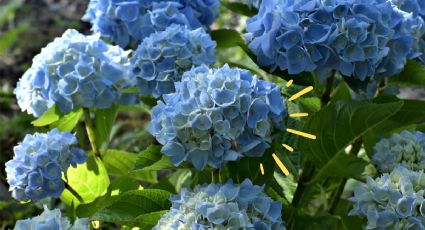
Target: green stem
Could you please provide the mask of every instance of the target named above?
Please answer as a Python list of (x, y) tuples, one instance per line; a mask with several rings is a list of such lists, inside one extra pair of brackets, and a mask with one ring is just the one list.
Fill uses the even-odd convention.
[(336, 72), (334, 70), (332, 74), (326, 81), (326, 83), (325, 90), (322, 95), (321, 98), (321, 106), (322, 108), (328, 104), (331, 99), (331, 95), (333, 87), (335, 76)]
[(79, 202), (82, 203), (84, 202), (83, 198), (79, 195), (77, 191), (76, 191), (65, 181), (64, 180), (65, 186), (65, 187), (72, 195), (76, 197)]
[[(333, 214), (336, 209), (347, 182), (347, 178), (343, 178), (339, 184), (337, 188), (334, 192), (331, 197), (331, 201), (329, 210), (329, 213)], [(352, 145), (352, 147), (349, 154), (356, 155), (357, 157), (357, 155), (361, 149), (362, 144), (362, 140), (361, 139), (357, 139)]]
[(93, 152), (95, 156), (101, 157), (100, 152), (97, 145), (96, 137), (93, 126), (89, 109), (85, 108), (84, 107), (84, 112), (86, 129), (87, 133), (90, 143)]
[[(307, 189), (307, 185), (313, 176), (315, 172), (315, 169), (314, 164), (306, 159), (303, 168), (302, 172), (300, 176), (296, 190), (294, 194), (294, 197), (292, 201), (292, 205), (296, 208), (300, 206), (303, 202)], [(326, 106), (329, 102), (331, 99), (331, 95), (333, 88), (334, 81), (336, 72), (334, 70), (331, 75), (326, 81), (325, 89), (320, 99), (321, 99), (321, 106), (322, 108)], [(293, 224), (293, 217), (292, 214), (288, 221), (289, 226)]]
[(292, 201), (292, 205), (295, 207), (297, 207), (301, 202), (304, 194), (306, 190), (307, 183), (309, 182), (311, 178), (314, 174), (315, 168), (312, 162), (306, 160), (303, 167), (303, 171), (299, 178), (298, 185), (294, 194), (293, 200)]
[[(299, 204), (302, 199), (303, 193), (305, 192), (306, 184), (309, 182), (315, 171), (314, 164), (306, 160), (304, 164), (302, 173), (300, 177), (299, 181), (292, 203), (295, 207)], [(330, 77), (326, 80), (326, 84), (325, 89), (321, 97), (321, 106), (322, 108), (328, 104), (330, 100), (330, 96), (332, 92), (335, 76), (336, 72), (334, 71)]]

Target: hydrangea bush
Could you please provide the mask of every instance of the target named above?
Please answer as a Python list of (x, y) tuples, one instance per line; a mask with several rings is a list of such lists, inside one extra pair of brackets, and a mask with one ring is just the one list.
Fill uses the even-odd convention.
[(262, 66), (269, 67), (272, 71), (276, 69), (287, 70), (289, 74), (298, 74), (305, 71), (316, 71), (319, 76), (326, 77), (333, 70), (338, 70), (341, 74), (363, 80), (367, 77), (376, 76), (382, 76), (387, 77), (399, 73), (402, 69), (408, 58), (414, 58), (421, 54), (424, 48), (422, 43), (416, 51), (412, 45), (424, 35), (424, 21), (400, 10), (389, 1), (381, 1), (377, 0), (369, 1), (358, 0), (352, 1), (341, 0), (329, 1), (286, 1), (272, 0), (263, 2), (257, 15), (247, 20), (247, 41), (252, 52), (256, 54), (258, 63)]
[(402, 133), (393, 135), (387, 139), (383, 139), (375, 145), (374, 149), (374, 153), (373, 160), (379, 171), (385, 173), (389, 173), (394, 170), (397, 166), (401, 165), (408, 169), (415, 171), (420, 171), (425, 169), (425, 134), (421, 132), (417, 131), (412, 132), (404, 131)]
[(239, 185), (235, 185), (231, 180), (223, 184), (208, 184), (196, 186), (193, 190), (184, 187), (179, 194), (171, 197), (172, 206), (170, 212), (163, 216), (153, 230), (180, 229), (264, 229), (283, 230), (285, 227), (280, 214), (282, 207), (280, 202), (274, 201), (263, 192), (264, 188), (253, 184), (248, 178)]
[(83, 218), (85, 219), (77, 219), (72, 225), (67, 217), (62, 217), (61, 211), (59, 209), (49, 210), (45, 205), (44, 211), (41, 215), (34, 217), (30, 219), (21, 220), (17, 221), (16, 225), (14, 230), (35, 230), (44, 229), (67, 230), (90, 230), (89, 219)]
[(10, 196), (26, 205), (48, 202), (60, 209), (46, 210), (40, 216), (15, 222), (14, 229), (137, 229), (174, 230), (239, 229), (260, 230), (331, 229), (425, 229), (424, 169), (425, 155), (424, 112), (425, 102), (419, 98), (403, 99), (394, 89), (404, 90), (408, 87), (424, 88), (425, 21), (425, 3), (421, 0), (268, 0), (226, 1), (206, 0), (90, 0), (83, 20), (91, 23), (93, 35), (84, 35), (71, 28), (42, 49), (18, 82), (15, 90), (18, 106), (35, 118), (31, 123), (37, 132), (17, 142), (12, 159), (5, 164)]
[(425, 184), (423, 171), (415, 172), (407, 169), (399, 165), (390, 172), (384, 174), (375, 180), (369, 177), (366, 184), (358, 185), (354, 191), (354, 196), (350, 199), (354, 204), (354, 208), (350, 211), (349, 215), (357, 215), (367, 217), (367, 229), (425, 229), (425, 205), (424, 192)]
[(15, 91), (17, 97), (18, 103), (22, 110), (37, 117), (41, 116), (45, 112), (55, 104), (62, 113), (69, 113), (74, 109), (79, 107), (90, 108), (109, 108), (114, 104), (118, 104), (122, 98), (122, 103), (132, 103), (128, 97), (123, 97), (123, 90), (134, 85), (133, 81), (130, 77), (129, 61), (126, 52), (117, 46), (111, 46), (100, 40), (98, 35), (85, 36), (75, 30), (69, 29), (62, 36), (46, 46), (34, 59), (31, 68), (28, 69), (19, 81)]
[(106, 39), (119, 45), (124, 48), (130, 45), (136, 46), (147, 37), (153, 33), (159, 31), (164, 31), (169, 25), (174, 24), (186, 25), (192, 29), (203, 27), (207, 29), (218, 15), (219, 0), (178, 0), (174, 1), (154, 0), (114, 1), (116, 0), (90, 0), (88, 8), (83, 20), (90, 22), (92, 25), (92, 30)]
[(14, 148), (15, 155), (13, 159), (6, 163), (7, 180), (10, 186), (9, 190), (11, 191), (14, 198), (21, 201), (26, 201), (31, 200), (36, 201), (46, 197), (59, 197), (65, 188), (65, 184), (62, 180), (62, 173), (67, 171), (70, 166), (75, 167), (79, 164), (84, 163), (87, 159), (86, 153), (81, 149), (77, 147), (77, 140), (75, 136), (68, 132), (61, 132), (56, 129), (44, 134), (38, 133), (31, 135), (27, 135), (23, 141)]
[(181, 82), (176, 83), (176, 93), (164, 95), (164, 102), (159, 101), (157, 106), (152, 109), (152, 119), (149, 130), (163, 146), (162, 152), (169, 157), (175, 165), (180, 165), (184, 160), (192, 163), (194, 167), (200, 170), (208, 166), (215, 168), (222, 169), (227, 161), (235, 161), (242, 157), (258, 157), (263, 155), (266, 149), (270, 147), (272, 139), (271, 133), (275, 129), (283, 129), (286, 112), (283, 99), (278, 88), (275, 84), (258, 79), (248, 71), (226, 66), (218, 69), (209, 69), (205, 66), (200, 66), (183, 74)]
[(145, 95), (152, 95), (156, 97), (175, 92), (174, 83), (180, 81), (183, 73), (189, 70), (194, 66), (199, 66), (203, 64), (209, 65), (214, 63), (216, 59), (214, 55), (216, 44), (206, 32), (201, 28), (195, 30), (191, 30), (186, 26), (182, 26), (173, 24), (164, 31), (159, 33), (153, 34), (145, 39), (132, 54), (131, 62), (132, 66), (132, 71), (137, 81), (137, 85), (141, 93)]

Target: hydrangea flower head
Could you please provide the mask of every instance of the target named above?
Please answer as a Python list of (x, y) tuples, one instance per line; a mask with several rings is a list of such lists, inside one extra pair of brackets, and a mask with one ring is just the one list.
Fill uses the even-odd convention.
[(380, 172), (390, 173), (393, 169), (399, 165), (401, 165), (411, 170), (416, 171), (425, 170), (425, 134), (421, 132), (417, 131), (412, 132), (406, 131), (401, 132), (403, 133), (393, 135), (387, 139), (383, 139), (374, 146), (374, 152), (373, 161), (375, 165), (376, 165)]
[(90, 0), (88, 8), (83, 20), (88, 21), (92, 24), (92, 30), (100, 34), (106, 39), (119, 45), (124, 48), (129, 45), (136, 46), (145, 38), (151, 34), (158, 31), (162, 31), (172, 24), (188, 25), (191, 29), (196, 29), (200, 27), (208, 28), (218, 15), (219, 0), (176, 0), (172, 1), (156, 0), (123, 0), (119, 1), (111, 0)]
[(349, 199), (354, 203), (354, 208), (350, 211), (349, 215), (356, 215), (362, 217), (366, 217), (368, 221), (365, 229), (425, 229), (425, 201), (424, 197), (425, 179), (425, 175), (423, 171), (417, 172), (409, 170), (401, 166), (397, 166), (390, 174), (386, 173), (375, 180), (369, 177), (366, 184), (362, 184), (356, 187), (354, 191), (354, 197)]
[(274, 128), (283, 129), (283, 120), (287, 114), (284, 105), (284, 100), (280, 94), (280, 90), (275, 84), (258, 79), (247, 71), (226, 66), (218, 69), (210, 69), (206, 66), (199, 66), (183, 74), (182, 82), (176, 83), (176, 92), (171, 94), (163, 95), (164, 102), (159, 101), (152, 111), (152, 119), (149, 130), (163, 146), (162, 151), (165, 155), (169, 156), (174, 164), (178, 165), (185, 161), (189, 161), (199, 170), (204, 168), (208, 165), (213, 168), (223, 168), (227, 161), (234, 161), (242, 157), (259, 157), (263, 155), (272, 139), (271, 135)]
[(179, 194), (171, 197), (172, 206), (170, 212), (162, 216), (158, 223), (152, 230), (187, 229), (199, 230), (204, 229), (251, 229), (260, 230), (264, 229), (285, 230), (284, 222), (281, 217), (281, 212), (282, 206), (280, 202), (274, 201), (263, 192), (263, 187), (252, 184), (250, 180), (246, 179), (241, 185), (237, 185), (230, 181), (224, 184), (208, 184), (196, 186), (194, 190), (183, 188)]
[(44, 211), (41, 215), (34, 217), (30, 219), (21, 220), (17, 221), (14, 230), (37, 230), (44, 229), (67, 230), (90, 230), (89, 219), (86, 218), (82, 219), (76, 219), (73, 225), (72, 225), (67, 217), (62, 217), (61, 211), (58, 209), (49, 210), (45, 205)]
[(413, 45), (413, 49), (409, 56), (411, 59), (415, 58), (425, 64), (425, 2), (421, 0), (391, 0), (393, 4), (395, 4), (398, 9), (407, 13), (411, 13), (412, 21), (412, 26), (414, 29), (413, 34), (414, 40)]
[(203, 64), (209, 65), (214, 63), (216, 59), (214, 54), (216, 45), (215, 41), (212, 41), (211, 36), (201, 28), (194, 30), (190, 30), (187, 26), (183, 26), (174, 24), (167, 28), (165, 31), (156, 33), (143, 40), (143, 41), (132, 55), (131, 61), (133, 72), (137, 79), (137, 84), (142, 94), (152, 95), (156, 97), (174, 92), (174, 82), (180, 81), (182, 75), (185, 71), (189, 70), (194, 66), (199, 66)]
[(127, 53), (117, 46), (111, 46), (99, 39), (99, 36), (85, 36), (79, 33), (75, 30), (70, 29), (65, 32), (62, 37), (56, 39), (45, 47), (34, 59), (31, 68), (27, 70), (18, 83), (15, 92), (17, 97), (18, 103), (22, 110), (39, 117), (52, 106), (56, 104), (61, 112), (66, 113), (70, 112), (75, 108), (81, 107), (88, 108), (108, 108), (115, 103), (132, 103), (130, 102), (120, 101), (122, 96), (122, 90), (133, 85), (132, 81), (130, 77), (129, 61), (127, 57)]
[(66, 172), (70, 166), (76, 167), (77, 164), (81, 164), (87, 161), (87, 155), (83, 150), (76, 147), (77, 141), (76, 137), (72, 134), (68, 132), (61, 132), (56, 129), (44, 134), (38, 133), (31, 135), (27, 135), (22, 142), (15, 146), (13, 159), (6, 163), (7, 180), (10, 186), (9, 190), (11, 191), (14, 198), (21, 201), (26, 201), (31, 200), (36, 201), (48, 197), (59, 197), (63, 191), (65, 186), (61, 178), (62, 172)]
[(325, 1), (315, 0), (304, 0), (286, 1), (272, 0), (263, 3), (257, 15), (247, 21), (247, 32), (246, 37), (249, 43), (249, 47), (257, 56), (259, 64), (269, 68), (273, 71), (278, 68), (282, 70), (287, 70), (289, 74), (298, 74), (302, 72), (316, 71), (321, 78), (328, 76), (333, 69), (339, 71), (346, 76), (352, 76), (363, 81), (368, 76), (391, 76), (402, 70), (407, 59), (412, 52), (414, 39), (413, 33), (418, 26), (410, 14), (400, 10), (388, 0), (354, 0), (350, 1), (342, 0)]

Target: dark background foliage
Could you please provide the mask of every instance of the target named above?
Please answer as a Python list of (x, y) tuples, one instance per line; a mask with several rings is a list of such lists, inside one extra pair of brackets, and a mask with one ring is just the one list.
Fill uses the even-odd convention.
[[(33, 128), (30, 123), (34, 118), (21, 112), (12, 93), (17, 81), (31, 64), (33, 57), (40, 52), (41, 48), (70, 28), (74, 28), (85, 34), (90, 34), (90, 25), (80, 20), (87, 6), (88, 0), (0, 0), (0, 229), (8, 229), (12, 228), (17, 219), (24, 219), (40, 213), (42, 205), (54, 206), (62, 208), (66, 207), (57, 200), (44, 200), (34, 204), (21, 204), (10, 197), (4, 169), (4, 164), (13, 157), (13, 148), (26, 134), (45, 130), (42, 128)], [(144, 128), (149, 118), (149, 111), (143, 110), (132, 112), (120, 113), (118, 120), (112, 130), (112, 137), (111, 148), (132, 152), (139, 152), (145, 148), (154, 141)], [(238, 47), (225, 50), (221, 49), (218, 53), (220, 65), (226, 62), (235, 65), (242, 63), (248, 68), (252, 62)], [(226, 9), (213, 27), (222, 28), (230, 28), (243, 31), (243, 19)], [(419, 99), (425, 97), (424, 89), (414, 88), (403, 88), (399, 96), (403, 98)]]
[[(31, 64), (33, 57), (39, 53), (41, 49), (55, 38), (61, 36), (64, 31), (70, 28), (74, 28), (85, 34), (90, 34), (90, 25), (80, 20), (86, 9), (89, 1), (85, 0), (0, 0), (0, 166), (0, 229), (11, 229), (17, 220), (31, 217), (40, 213), (43, 205), (64, 207), (59, 200), (44, 200), (34, 204), (21, 204), (11, 198), (6, 180), (6, 174), (4, 168), (5, 163), (13, 157), (13, 147), (22, 140), (25, 135), (37, 131), (43, 131), (43, 129), (32, 127), (30, 123), (35, 118), (20, 111), (15, 99), (13, 91), (18, 80)], [(119, 121), (113, 128), (113, 134), (120, 137), (113, 139), (111, 145), (120, 149), (137, 152), (144, 148), (153, 141), (144, 129), (136, 129), (132, 127), (143, 127), (149, 119), (149, 114), (145, 112), (120, 114)]]

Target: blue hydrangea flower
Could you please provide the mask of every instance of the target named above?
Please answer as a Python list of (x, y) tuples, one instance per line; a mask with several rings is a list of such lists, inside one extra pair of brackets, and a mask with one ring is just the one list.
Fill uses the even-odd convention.
[(253, 76), (247, 71), (235, 68), (229, 68), (227, 65), (218, 69), (210, 69), (206, 66), (201, 66), (184, 73), (182, 81), (176, 84), (176, 92), (171, 94), (163, 95), (164, 102), (158, 100), (158, 105), (152, 109), (152, 119), (149, 130), (163, 146), (162, 151), (165, 155), (169, 156), (175, 165), (179, 165), (184, 161), (190, 161), (199, 171), (208, 165), (213, 168), (223, 168), (227, 161), (235, 161), (242, 157), (258, 157), (263, 155), (272, 139), (271, 135), (274, 128), (283, 129), (283, 120), (287, 114), (284, 105), (284, 100), (280, 93), (280, 89), (274, 84), (266, 81), (260, 80)]
[(210, 35), (201, 28), (194, 30), (190, 30), (187, 26), (172, 25), (164, 31), (153, 34), (143, 41), (132, 55), (131, 61), (133, 73), (137, 79), (137, 84), (142, 94), (152, 95), (156, 97), (174, 92), (174, 82), (180, 81), (182, 75), (185, 71), (189, 70), (194, 66), (199, 66), (203, 64), (209, 65), (215, 62), (215, 52), (216, 42), (211, 39)]
[(49, 210), (45, 205), (44, 211), (41, 215), (28, 219), (22, 220), (18, 220), (15, 225), (14, 230), (39, 230), (43, 229), (66, 230), (90, 230), (89, 219), (85, 218), (81, 219), (76, 219), (73, 225), (72, 225), (67, 217), (62, 217), (61, 211), (58, 209)]
[(401, 165), (411, 170), (418, 171), (425, 169), (425, 134), (421, 132), (417, 131), (412, 132), (406, 131), (401, 132), (403, 133), (393, 135), (387, 139), (383, 139), (374, 146), (374, 152), (373, 161), (375, 165), (376, 165), (380, 172), (390, 173), (393, 169), (399, 165)]
[(208, 229), (248, 229), (261, 230), (265, 229), (282, 230), (286, 229), (283, 221), (281, 217), (281, 212), (282, 206), (280, 202), (274, 201), (263, 192), (264, 187), (253, 185), (248, 178), (241, 185), (237, 185), (230, 181), (224, 184), (206, 184), (196, 186), (194, 190), (183, 188), (179, 194), (171, 197), (172, 206), (170, 212), (162, 216), (158, 223), (152, 230), (166, 230), (189, 229), (197, 230)]
[(247, 32), (246, 36), (250, 48), (257, 56), (258, 62), (261, 66), (268, 67), (272, 71), (278, 68), (291, 74), (298, 74), (305, 71), (315, 71), (322, 80), (334, 70), (341, 72), (344, 76), (352, 76), (363, 81), (367, 76), (391, 76), (399, 72), (403, 69), (407, 58), (412, 58), (414, 35), (417, 27), (423, 24), (417, 22), (410, 14), (400, 10), (388, 0), (337, 0), (331, 1), (309, 0), (282, 1), (274, 0), (262, 3), (258, 14), (247, 21)]
[(350, 199), (355, 205), (348, 215), (356, 215), (362, 217), (366, 217), (368, 221), (365, 229), (425, 229), (425, 201), (424, 196), (425, 180), (424, 182), (425, 175), (423, 171), (417, 172), (409, 170), (401, 166), (397, 166), (390, 174), (386, 173), (375, 180), (369, 177), (366, 184), (361, 184), (356, 187), (354, 191), (354, 196)]
[(72, 134), (68, 132), (61, 132), (56, 129), (44, 134), (38, 133), (31, 135), (27, 135), (22, 142), (15, 146), (13, 159), (6, 163), (7, 180), (10, 186), (9, 190), (11, 191), (14, 198), (21, 201), (26, 201), (31, 200), (36, 201), (48, 197), (59, 197), (63, 191), (65, 186), (61, 178), (63, 173), (71, 166), (76, 167), (76, 165), (84, 163), (87, 159), (86, 153), (81, 149), (76, 147), (77, 141), (76, 137)]
[(425, 64), (425, 1), (419, 0), (391, 0), (393, 4), (394, 4), (401, 10), (408, 13), (412, 13), (411, 18), (412, 16), (412, 26), (414, 29), (413, 34), (414, 40), (413, 45), (413, 49), (408, 56), (412, 59), (415, 58)]
[(192, 30), (202, 27), (207, 29), (218, 15), (219, 0), (176, 0), (172, 1), (156, 0), (90, 0), (88, 8), (83, 20), (90, 22), (92, 25), (92, 30), (101, 34), (106, 39), (119, 45), (124, 48), (129, 45), (136, 46), (145, 38), (157, 31), (162, 31), (172, 24), (188, 25)]
[(47, 109), (56, 104), (61, 112), (66, 113), (70, 112), (75, 108), (81, 107), (88, 108), (108, 108), (115, 103), (132, 103), (131, 97), (124, 97), (122, 92), (125, 88), (135, 85), (130, 78), (130, 65), (127, 57), (127, 53), (117, 46), (111, 46), (99, 39), (99, 36), (85, 36), (79, 33), (75, 30), (70, 29), (65, 32), (62, 37), (56, 39), (45, 47), (34, 59), (31, 68), (27, 70), (18, 83), (15, 92), (17, 97), (18, 103), (22, 110), (37, 117), (43, 114)]

